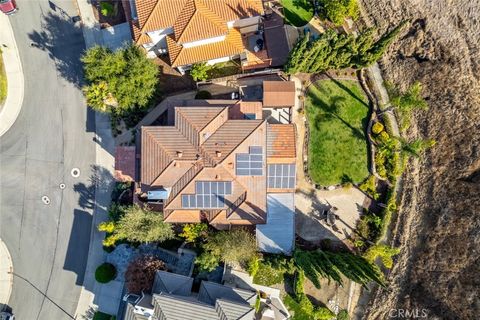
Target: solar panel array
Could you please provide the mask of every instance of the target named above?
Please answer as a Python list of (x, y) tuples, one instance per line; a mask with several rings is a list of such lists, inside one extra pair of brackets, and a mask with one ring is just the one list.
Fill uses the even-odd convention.
[(295, 164), (268, 164), (268, 188), (281, 188), (290, 189), (295, 188)]
[(182, 208), (198, 209), (211, 208), (223, 208), (225, 205), (225, 195), (232, 195), (232, 181), (197, 181), (195, 185), (195, 194), (187, 195), (182, 195)]
[(263, 148), (260, 146), (250, 146), (249, 149), (249, 153), (240, 153), (236, 154), (236, 175), (241, 176), (263, 176)]

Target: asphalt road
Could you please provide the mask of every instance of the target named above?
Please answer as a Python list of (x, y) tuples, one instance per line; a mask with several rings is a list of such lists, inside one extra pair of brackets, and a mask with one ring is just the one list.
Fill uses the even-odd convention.
[[(81, 66), (78, 58), (85, 48), (80, 26), (75, 26), (69, 17), (77, 15), (73, 1), (51, 2), (44, 0), (16, 0), (20, 11), (10, 18), (21, 57), (25, 78), (25, 95), (21, 113), (12, 128), (0, 138), (0, 236), (6, 244), (12, 256), (15, 275), (12, 295), (9, 304), (18, 320), (46, 319), (51, 320), (72, 319), (76, 308), (87, 260), (92, 215), (92, 189), (88, 188), (95, 157), (94, 130), (94, 115), (87, 112), (80, 88)], [(80, 169), (80, 177), (73, 178), (70, 171), (75, 167)], [(50, 204), (46, 205), (41, 201), (44, 194), (50, 198)], [(61, 183), (66, 185), (65, 190), (60, 188)]]

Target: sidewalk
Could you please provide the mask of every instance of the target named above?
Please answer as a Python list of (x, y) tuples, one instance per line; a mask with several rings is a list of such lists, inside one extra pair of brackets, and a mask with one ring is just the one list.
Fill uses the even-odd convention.
[(17, 118), (22, 106), (24, 94), (24, 77), (21, 62), (13, 32), (8, 16), (0, 13), (0, 42), (4, 64), (8, 82), (7, 97), (4, 105), (0, 109), (0, 136), (10, 129)]
[(4, 243), (0, 238), (0, 311), (2, 311), (3, 305), (8, 305), (9, 300), (11, 293), (13, 282), (13, 265), (11, 257), (9, 251)]
[[(95, 113), (95, 128), (97, 141), (102, 141), (96, 145), (96, 164), (107, 176), (101, 177), (102, 185), (107, 187), (102, 188), (96, 187), (95, 192), (95, 203), (90, 241), (89, 253), (83, 286), (80, 295), (75, 316), (76, 319), (89, 319), (86, 316), (97, 310), (112, 314), (115, 307), (112, 307), (112, 302), (117, 304), (117, 309), (120, 301), (113, 301), (113, 297), (117, 297), (119, 288), (108, 284), (101, 284), (95, 281), (95, 271), (98, 266), (106, 260), (106, 253), (103, 249), (102, 242), (104, 238), (104, 233), (97, 230), (98, 223), (108, 219), (108, 208), (110, 204), (113, 185), (114, 161), (114, 155), (115, 143), (111, 133), (110, 120), (106, 114)], [(97, 44), (103, 44), (103, 39), (99, 24), (96, 22), (91, 5), (87, 0), (77, 0), (78, 7), (83, 23), (82, 28), (86, 47), (89, 48)]]

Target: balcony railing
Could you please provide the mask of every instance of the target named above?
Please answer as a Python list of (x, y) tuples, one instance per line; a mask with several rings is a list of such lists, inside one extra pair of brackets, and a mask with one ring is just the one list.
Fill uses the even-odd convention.
[(169, 195), (166, 201), (165, 202), (164, 207), (165, 207), (177, 196), (194, 177), (201, 171), (203, 167), (203, 163), (202, 162), (198, 162), (191, 168), (173, 185)]
[(247, 193), (246, 191), (240, 195), (233, 203), (231, 203), (226, 211), (226, 215), (227, 219), (242, 203), (246, 200)]

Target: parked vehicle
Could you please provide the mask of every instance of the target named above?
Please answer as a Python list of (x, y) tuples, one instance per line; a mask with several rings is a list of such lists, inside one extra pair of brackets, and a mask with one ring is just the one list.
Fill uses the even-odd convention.
[(10, 15), (15, 13), (18, 9), (15, 0), (0, 0), (0, 11), (6, 14), (6, 15)]
[(7, 312), (0, 312), (0, 320), (15, 320), (14, 314), (13, 316), (11, 313)]

